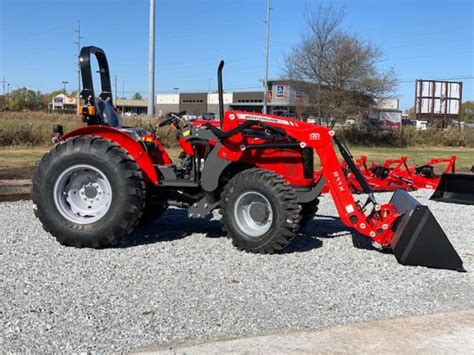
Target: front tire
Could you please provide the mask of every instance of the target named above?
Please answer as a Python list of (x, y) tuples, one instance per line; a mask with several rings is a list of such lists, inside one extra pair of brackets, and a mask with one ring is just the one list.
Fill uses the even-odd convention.
[(52, 234), (62, 244), (67, 246), (100, 248), (114, 245), (133, 230), (142, 215), (145, 202), (145, 186), (142, 174), (135, 162), (119, 145), (103, 138), (90, 136), (80, 136), (71, 138), (58, 144), (42, 158), (33, 178), (32, 199), (36, 205), (35, 214), (41, 221), (44, 229)]
[(276, 253), (287, 247), (297, 234), (300, 221), (300, 209), (294, 189), (279, 175), (274, 172), (262, 169), (252, 168), (239, 173), (226, 184), (222, 196), (221, 205), (224, 227), (232, 239), (235, 246), (242, 250), (255, 253)]

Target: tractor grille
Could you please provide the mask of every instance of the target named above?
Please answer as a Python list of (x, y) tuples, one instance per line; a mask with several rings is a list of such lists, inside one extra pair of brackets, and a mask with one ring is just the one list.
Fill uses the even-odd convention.
[(302, 159), (303, 163), (304, 177), (308, 179), (312, 179), (313, 178), (314, 170), (314, 158), (313, 149), (311, 148), (303, 148), (302, 151)]

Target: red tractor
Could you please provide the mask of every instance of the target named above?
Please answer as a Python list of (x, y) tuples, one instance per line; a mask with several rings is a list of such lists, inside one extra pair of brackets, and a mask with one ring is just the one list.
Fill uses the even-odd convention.
[[(37, 214), (45, 229), (67, 246), (100, 248), (114, 245), (132, 231), (142, 219), (157, 217), (170, 205), (187, 208), (189, 218), (205, 218), (215, 209), (220, 209), (224, 226), (234, 245), (243, 250), (256, 253), (273, 253), (281, 251), (296, 237), (301, 226), (314, 217), (323, 185), (327, 183), (342, 222), (373, 241), (373, 245), (379, 248), (391, 248), (400, 263), (463, 271), (462, 261), (427, 207), (422, 205), (404, 191), (396, 191), (389, 204), (378, 204), (372, 191), (346, 149), (332, 130), (293, 119), (255, 113), (229, 111), (224, 113), (222, 79), (223, 62), (219, 65), (218, 76), (220, 122), (198, 121), (191, 123), (181, 118), (185, 113), (173, 114), (159, 124), (175, 126), (182, 152), (178, 163), (173, 163), (155, 134), (141, 128), (122, 127), (113, 106), (108, 65), (104, 51), (95, 47), (83, 47), (80, 57), (83, 85), (81, 97), (85, 102), (82, 112), (86, 126), (63, 135), (60, 127), (55, 127), (60, 138), (52, 150), (43, 157), (34, 176), (32, 196)], [(338, 160), (333, 143), (339, 148), (347, 165), (368, 196), (366, 203), (355, 201)], [(102, 91), (97, 98), (94, 93), (90, 63), (92, 53), (99, 63)], [(313, 160), (315, 152), (320, 159), (323, 173), (319, 179), (314, 178)]]

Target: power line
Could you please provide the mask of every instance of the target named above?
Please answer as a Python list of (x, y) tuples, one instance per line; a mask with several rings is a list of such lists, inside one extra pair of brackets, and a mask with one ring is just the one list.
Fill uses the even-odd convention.
[(394, 49), (418, 46), (424, 46), (428, 45), (431, 46), (436, 45), (449, 43), (462, 42), (473, 41), (474, 39), (474, 37), (471, 37), (471, 38), (455, 40), (445, 41), (440, 42), (420, 43), (405, 44), (397, 46), (391, 46), (386, 48)]
[[(470, 80), (474, 79), (474, 76), (466, 76), (446, 77), (437, 77), (431, 78), (431, 76), (426, 76), (426, 75), (423, 77), (430, 77), (430, 80), (448, 81), (451, 80)], [(405, 80), (396, 80), (397, 83), (412, 83), (416, 82), (417, 79), (409, 79)]]
[(388, 59), (380, 60), (379, 63), (390, 62), (394, 62), (413, 59), (425, 58), (429, 58), (443, 56), (459, 55), (464, 54), (472, 54), (472, 50), (468, 52), (456, 52), (438, 53), (429, 55), (415, 56), (403, 57)]

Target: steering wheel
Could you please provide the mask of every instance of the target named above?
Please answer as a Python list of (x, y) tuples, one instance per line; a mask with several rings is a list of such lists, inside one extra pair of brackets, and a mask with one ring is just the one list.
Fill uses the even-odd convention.
[(170, 117), (166, 119), (159, 124), (159, 127), (163, 127), (169, 125), (173, 123), (177, 123), (186, 113), (186, 111), (182, 111), (177, 114), (171, 113), (170, 112)]

